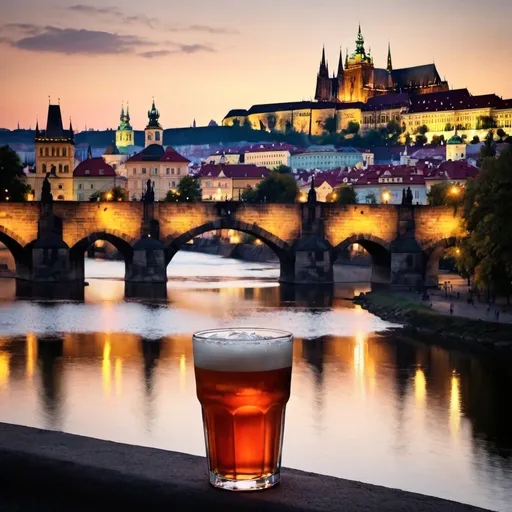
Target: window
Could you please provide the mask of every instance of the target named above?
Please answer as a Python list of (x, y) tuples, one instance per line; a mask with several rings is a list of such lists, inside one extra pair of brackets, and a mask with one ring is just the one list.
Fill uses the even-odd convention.
[(181, 169), (179, 168), (177, 168), (177, 175), (180, 175)]
[(414, 197), (417, 199), (419, 199), (419, 190), (415, 190)]
[(94, 184), (91, 184), (90, 187), (90, 189), (94, 189)]
[(45, 156), (49, 156), (49, 148), (45, 148)]
[(99, 170), (99, 175), (102, 176), (104, 175), (104, 170), (102, 169)]
[(166, 175), (169, 175), (170, 173), (170, 168), (166, 168)]
[(142, 174), (146, 174), (146, 168), (142, 168)]
[(90, 175), (90, 170), (86, 169), (84, 173), (86, 175)]
[(65, 148), (63, 148), (62, 152), (62, 156), (67, 157), (67, 149)]
[(61, 183), (59, 186), (58, 184), (58, 189), (61, 190), (63, 189), (63, 185)]
[(156, 141), (160, 141), (160, 132), (157, 131), (155, 134), (155, 139)]
[(64, 196), (63, 195), (59, 195), (57, 199), (60, 200), (64, 200)]
[(153, 168), (152, 171), (152, 175), (157, 176), (158, 174), (158, 168)]
[(132, 170), (133, 175), (136, 175), (137, 171), (136, 168), (133, 168), (133, 172)]
[(43, 154), (43, 148), (40, 148), (39, 151), (39, 156), (41, 156), (42, 158)]
[(60, 173), (64, 172), (63, 171), (63, 167), (62, 164), (59, 164), (58, 171)]
[(78, 186), (78, 189), (81, 190), (83, 189), (83, 185), (81, 182)]
[(176, 182), (174, 181), (172, 181), (172, 187), (174, 188), (176, 186)]
[(42, 164), (42, 172), (45, 173), (47, 172), (47, 166), (46, 164)]
[(83, 201), (84, 199), (84, 194), (78, 194), (77, 199), (79, 201)]
[(175, 172), (174, 168), (171, 168), (171, 174), (174, 175), (175, 173)]
[(69, 165), (65, 165), (64, 168), (64, 173), (69, 173)]
[(150, 133), (148, 133), (147, 137), (148, 141), (152, 141), (152, 134)]
[(53, 146), (51, 149), (51, 156), (55, 156), (55, 149)]

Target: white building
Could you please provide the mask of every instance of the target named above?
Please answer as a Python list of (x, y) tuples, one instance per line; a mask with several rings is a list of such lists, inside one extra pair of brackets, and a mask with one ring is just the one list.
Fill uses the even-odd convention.
[(341, 167), (353, 167), (364, 162), (363, 156), (361, 152), (351, 147), (346, 147), (337, 149), (333, 146), (311, 146), (306, 151), (296, 152), (292, 153), (290, 166), (294, 169), (302, 169), (309, 170), (314, 169), (325, 170), (329, 170)]

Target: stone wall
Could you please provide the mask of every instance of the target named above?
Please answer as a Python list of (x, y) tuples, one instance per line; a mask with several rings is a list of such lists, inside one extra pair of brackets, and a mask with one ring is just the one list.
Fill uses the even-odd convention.
[(391, 205), (326, 205), (325, 204), (324, 215), (325, 236), (334, 248), (347, 239), (355, 235), (366, 235), (381, 239), (389, 243), (396, 238), (397, 234), (398, 220), (398, 207)]
[(39, 203), (0, 203), (0, 231), (17, 241), (20, 245), (24, 246), (37, 238), (39, 214), (40, 214), (40, 207)]
[(464, 236), (464, 231), (462, 227), (462, 220), (460, 208), (456, 213), (454, 207), (442, 206), (436, 207), (414, 208), (415, 231), (416, 239), (423, 249), (427, 250), (442, 240), (448, 239), (453, 237), (456, 238)]

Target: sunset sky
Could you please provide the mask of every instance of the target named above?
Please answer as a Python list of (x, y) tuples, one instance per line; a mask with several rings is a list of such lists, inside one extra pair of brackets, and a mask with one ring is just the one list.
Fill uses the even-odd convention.
[(391, 44), (394, 68), (435, 62), (441, 77), (446, 77), (452, 88), (468, 87), (473, 94), (494, 93), (507, 98), (512, 97), (512, 40), (511, 36), (512, 0), (431, 0), (424, 2), (407, 2), (403, 0), (372, 0), (345, 2), (338, 0), (238, 0), (152, 0), (145, 2), (133, 0), (0, 0), (0, 127), (34, 127), (37, 115), (44, 125), (49, 95), (54, 103), (60, 98), (64, 119), (72, 118), (75, 129), (117, 127), (121, 102), (129, 101), (133, 127), (144, 129), (153, 95), (161, 114), (161, 122), (166, 128), (190, 125), (195, 117), (200, 126), (214, 118), (219, 124), (230, 108), (249, 108), (251, 104), (312, 99), (321, 51), (324, 43), (331, 70), (336, 67), (340, 46), (354, 52), (358, 22), (361, 21), (366, 48), (370, 47), (377, 67), (385, 67), (388, 39)]

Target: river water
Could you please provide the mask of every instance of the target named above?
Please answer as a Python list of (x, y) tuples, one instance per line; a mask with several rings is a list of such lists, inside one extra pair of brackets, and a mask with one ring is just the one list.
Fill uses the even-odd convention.
[(124, 300), (123, 263), (86, 260), (87, 282), (84, 302), (16, 300), (14, 280), (0, 279), (0, 421), (63, 431), (99, 438), (201, 455), (205, 455), (200, 408), (195, 395), (191, 335), (196, 330), (224, 326), (264, 326), (292, 330), (295, 335), (292, 393), (287, 411), (283, 461), (284, 466), (438, 496), (501, 511), (512, 510), (512, 375), (510, 361), (468, 354), (405, 338), (399, 332), (381, 333), (390, 325), (344, 299), (369, 288), (366, 284), (338, 285), (333, 294), (297, 293), (279, 286), (277, 265), (244, 262), (182, 251), (170, 263), (167, 302)]

